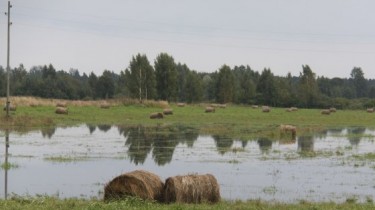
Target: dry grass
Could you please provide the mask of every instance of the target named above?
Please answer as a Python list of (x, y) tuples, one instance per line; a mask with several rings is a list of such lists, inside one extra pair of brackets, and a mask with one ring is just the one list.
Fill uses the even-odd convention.
[(220, 188), (218, 183), (215, 177), (209, 173), (205, 175), (195, 175), (177, 176), (168, 178), (165, 183), (164, 194), (164, 201), (167, 203), (177, 202), (180, 203), (200, 203), (204, 202), (215, 203), (219, 202), (221, 198), (220, 193)]
[(164, 185), (160, 178), (156, 175), (150, 172), (141, 170), (138, 170), (123, 174), (115, 178), (107, 184), (104, 189), (104, 200), (108, 200), (119, 199), (127, 197), (138, 197), (145, 200), (151, 200), (162, 201), (163, 197), (163, 191)]
[[(55, 106), (58, 104), (65, 104), (68, 106), (95, 106), (100, 107), (104, 104), (108, 106), (131, 105), (137, 105), (141, 104), (147, 107), (156, 107), (167, 108), (169, 105), (167, 101), (162, 101), (146, 100), (141, 103), (140, 104), (138, 100), (134, 99), (123, 98), (103, 100), (75, 100), (53, 99), (47, 99), (36, 97), (20, 96), (16, 96), (10, 98), (11, 105), (36, 107), (37, 106)], [(0, 98), (0, 104), (6, 104), (6, 98)]]

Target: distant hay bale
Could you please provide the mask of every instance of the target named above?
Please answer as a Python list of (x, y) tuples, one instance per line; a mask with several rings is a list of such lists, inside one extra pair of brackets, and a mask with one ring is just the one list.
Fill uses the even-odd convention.
[(56, 114), (68, 114), (68, 109), (64, 107), (57, 107), (55, 111)]
[(163, 117), (163, 113), (157, 112), (159, 113), (151, 113), (150, 115), (150, 119), (163, 119), (164, 115)]
[(105, 109), (109, 109), (110, 108), (110, 104), (108, 102), (104, 102), (100, 104), (100, 108)]
[(166, 115), (173, 115), (173, 110), (169, 108), (167, 108), (163, 110), (163, 114)]
[(259, 108), (259, 106), (257, 105), (252, 105), (252, 108), (255, 109)]
[(215, 203), (219, 202), (221, 198), (220, 193), (220, 187), (215, 177), (209, 173), (205, 175), (195, 175), (177, 176), (168, 178), (165, 183), (164, 190), (164, 201), (167, 203), (177, 202), (180, 203), (200, 203), (204, 202), (211, 203)]
[(328, 110), (332, 113), (335, 113), (336, 112), (336, 108), (332, 107)]
[(220, 106), (217, 104), (211, 104), (210, 107), (213, 107), (216, 108)]
[(328, 109), (324, 109), (326, 110), (322, 110), (321, 113), (321, 114), (326, 115), (330, 115), (331, 111)]
[(179, 107), (183, 107), (187, 104), (183, 103), (177, 103), (177, 106)]
[(219, 104), (218, 107), (221, 108), (226, 108), (228, 106), (225, 104)]
[(368, 108), (367, 111), (369, 113), (373, 113), (374, 112), (374, 108)]
[(65, 102), (57, 102), (56, 105), (56, 107), (67, 107), (67, 103)]
[(291, 111), (295, 112), (293, 111), (298, 111), (298, 108), (296, 107), (291, 107), (291, 109), (290, 107)]
[(288, 112), (292, 112), (292, 109), (291, 108), (287, 108), (286, 111)]
[[(16, 111), (17, 107), (16, 105), (10, 104), (9, 109), (9, 111)], [(5, 112), (6, 110), (6, 104), (3, 109)]]
[(116, 177), (111, 181), (105, 185), (104, 192), (104, 200), (112, 200), (119, 199), (127, 197), (138, 197), (144, 200), (150, 200), (163, 201), (163, 191), (164, 185), (160, 178), (156, 175), (150, 172), (141, 170), (137, 170), (135, 171), (129, 172)]
[(295, 138), (297, 130), (296, 126), (290, 125), (280, 125), (280, 130), (281, 134), (284, 134), (291, 133), (293, 138)]
[(262, 106), (262, 112), (263, 112), (267, 113), (271, 111), (270, 107), (268, 106)]
[(215, 112), (215, 108), (210, 106), (208, 107), (206, 107), (205, 110), (206, 113), (214, 113)]

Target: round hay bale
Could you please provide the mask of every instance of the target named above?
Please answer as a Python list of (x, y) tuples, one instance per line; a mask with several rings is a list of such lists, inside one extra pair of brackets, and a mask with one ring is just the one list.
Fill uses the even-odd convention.
[[(12, 104), (10, 104), (9, 107), (9, 111), (16, 111), (17, 106)], [(6, 111), (6, 104), (3, 109), (3, 111)]]
[(259, 108), (259, 106), (257, 105), (252, 105), (252, 108), (255, 109)]
[(337, 111), (336, 108), (332, 107), (329, 109), (329, 111), (334, 113), (335, 112)]
[(263, 112), (267, 113), (271, 111), (270, 107), (268, 106), (262, 106), (262, 112)]
[(127, 173), (123, 174), (114, 178), (114, 179), (105, 185), (104, 192), (104, 200), (114, 200), (123, 198), (128, 197), (138, 197), (144, 200), (154, 200), (162, 202), (163, 200), (163, 191), (164, 185), (160, 178), (156, 175), (150, 172), (141, 170), (137, 170)]
[(110, 104), (105, 102), (105, 103), (100, 104), (100, 108), (105, 109), (109, 109), (110, 108)]
[(284, 134), (291, 133), (293, 138), (295, 138), (297, 129), (296, 126), (290, 125), (280, 125), (280, 130), (281, 134)]
[(183, 107), (187, 104), (183, 103), (177, 103), (177, 106), (179, 107)]
[(57, 107), (55, 111), (56, 114), (68, 114), (68, 109), (63, 107)]
[(210, 106), (208, 107), (206, 107), (205, 110), (206, 113), (214, 113), (215, 112), (215, 108)]
[(291, 108), (287, 108), (286, 111), (288, 112), (292, 112), (292, 109)]
[(373, 113), (374, 112), (374, 108), (368, 108), (367, 111), (369, 113)]
[(221, 198), (220, 193), (220, 187), (215, 177), (209, 173), (205, 175), (195, 175), (177, 176), (168, 178), (165, 183), (164, 190), (164, 201), (167, 203), (177, 202), (180, 203), (203, 203), (201, 202), (215, 203), (219, 202)]
[(322, 110), (321, 113), (321, 114), (326, 115), (330, 115), (331, 111), (328, 109), (324, 109), (326, 110)]
[(159, 113), (151, 113), (150, 115), (150, 119), (163, 119), (164, 115), (163, 117), (163, 113), (157, 112)]
[(291, 109), (290, 107), (291, 111), (295, 112), (293, 111), (298, 111), (298, 108), (296, 107), (291, 107)]
[(226, 108), (228, 106), (225, 104), (219, 104), (218, 107), (221, 108)]
[(56, 105), (56, 107), (67, 107), (67, 103), (65, 102), (57, 102)]
[(169, 108), (167, 108), (163, 110), (163, 114), (166, 115), (173, 115), (173, 110)]

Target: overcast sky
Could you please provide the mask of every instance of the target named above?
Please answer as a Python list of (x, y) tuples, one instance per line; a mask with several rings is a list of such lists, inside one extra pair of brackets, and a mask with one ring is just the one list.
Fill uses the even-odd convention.
[[(56, 69), (68, 71), (73, 67), (81, 72), (101, 74), (106, 69), (119, 73), (128, 67), (132, 56), (138, 53), (146, 54), (152, 64), (159, 53), (165, 52), (173, 56), (176, 62), (186, 63), (191, 69), (203, 72), (212, 72), (218, 70), (224, 63), (230, 66), (239, 65), (248, 65), (253, 69), (261, 72), (265, 68), (270, 68), (274, 74), (284, 76), (289, 72), (296, 77), (302, 70), (302, 65), (307, 64), (319, 76), (348, 78), (353, 67), (361, 67), (366, 77), (375, 79), (375, 0), (369, 0), (100, 0), (13, 0), (11, 12), (11, 66), (16, 67), (22, 62), (27, 69), (36, 65), (53, 64)], [(6, 66), (6, 26), (7, 16), (0, 15), (0, 65)], [(7, 0), (0, 3), (1, 12), (7, 11)]]

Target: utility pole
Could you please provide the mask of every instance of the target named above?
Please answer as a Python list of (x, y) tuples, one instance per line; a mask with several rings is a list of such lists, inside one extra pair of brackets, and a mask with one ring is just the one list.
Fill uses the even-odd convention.
[(10, 1), (8, 1), (8, 10), (6, 14), (8, 18), (8, 24), (7, 29), (8, 27), (7, 36), (7, 93), (6, 110), (6, 117), (9, 117), (10, 102), (9, 100), (10, 78), (10, 69), (9, 65), (10, 55), (10, 27), (12, 23), (10, 21), (10, 9), (12, 6), (10, 3)]
[(7, 128), (5, 131), (5, 161), (4, 180), (4, 199), (7, 200), (8, 188), (8, 169), (9, 165), (8, 160), (8, 156), (9, 140), (9, 131)]

